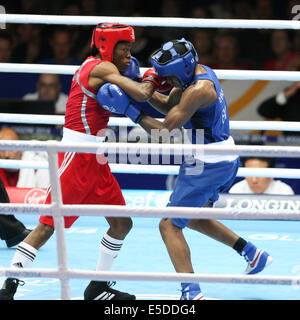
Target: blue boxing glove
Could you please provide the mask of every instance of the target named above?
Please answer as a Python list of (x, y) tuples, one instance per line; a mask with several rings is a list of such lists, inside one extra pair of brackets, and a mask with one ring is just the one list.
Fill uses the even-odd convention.
[(142, 109), (133, 104), (130, 99), (126, 94), (120, 87), (115, 84), (109, 83), (105, 83), (99, 88), (97, 95), (97, 100), (100, 105), (104, 109), (116, 113), (125, 115), (133, 121), (133, 122), (138, 123), (141, 119), (143, 115)]
[(130, 65), (123, 71), (120, 72), (122, 75), (131, 79), (139, 82), (142, 80), (142, 76), (141, 76), (139, 64), (138, 60), (134, 57), (131, 57)]

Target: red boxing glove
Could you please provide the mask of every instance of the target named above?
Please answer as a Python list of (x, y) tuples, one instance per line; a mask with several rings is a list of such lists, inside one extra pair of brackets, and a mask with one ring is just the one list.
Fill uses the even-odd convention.
[(163, 92), (169, 91), (171, 88), (171, 86), (167, 81), (165, 77), (159, 77), (155, 71), (153, 67), (152, 67), (145, 72), (143, 76), (143, 82), (151, 82), (158, 91)]
[[(162, 93), (170, 91), (171, 88), (172, 90), (172, 87), (167, 80), (163, 80), (161, 84), (157, 89), (157, 91), (161, 92)], [(164, 79), (166, 78), (162, 78), (160, 79)]]

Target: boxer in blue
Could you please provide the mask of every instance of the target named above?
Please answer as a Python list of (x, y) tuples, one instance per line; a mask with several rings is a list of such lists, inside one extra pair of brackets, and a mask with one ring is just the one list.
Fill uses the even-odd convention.
[[(156, 91), (148, 101), (159, 111), (166, 115), (164, 121), (161, 122), (145, 114), (137, 104), (129, 98), (131, 90), (122, 91), (116, 84), (106, 83), (99, 89), (98, 96), (99, 103), (107, 108), (126, 115), (132, 120), (140, 125), (150, 134), (153, 129), (166, 129), (170, 132), (175, 129), (184, 127), (191, 130), (191, 139), (193, 143), (197, 142), (196, 136), (201, 130), (204, 144), (223, 145), (234, 145), (234, 141), (230, 134), (228, 110), (225, 96), (215, 73), (207, 66), (198, 64), (198, 56), (192, 44), (188, 41), (182, 39), (167, 42), (151, 56), (153, 68), (146, 71), (143, 77), (143, 82), (151, 82), (155, 88), (159, 90), (168, 88), (166, 81), (172, 88), (167, 96)], [(263, 250), (257, 249), (255, 245), (245, 240), (216, 220), (202, 219), (169, 218), (160, 220), (160, 231), (176, 272), (185, 273), (194, 273), (190, 255), (190, 250), (182, 231), (186, 226), (215, 239), (233, 248), (245, 259), (248, 264), (245, 274), (254, 274), (262, 271), (272, 260), (271, 256)], [(215, 156), (204, 154), (195, 154), (192, 161), (183, 161), (174, 190), (170, 198), (168, 206), (185, 207), (199, 207), (212, 206), (217, 199), (219, 193), (228, 191), (234, 180), (239, 166), (239, 158), (233, 155), (221, 156)], [(203, 297), (199, 283), (182, 283), (182, 291), (181, 300), (201, 300)]]

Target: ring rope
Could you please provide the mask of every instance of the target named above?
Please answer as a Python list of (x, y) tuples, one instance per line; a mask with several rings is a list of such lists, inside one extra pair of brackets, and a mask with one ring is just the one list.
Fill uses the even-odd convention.
[[(233, 130), (276, 130), (289, 131), (300, 132), (300, 122), (286, 121), (238, 121), (230, 120), (230, 128)], [(62, 125), (64, 124), (64, 115), (48, 115), (26, 114), (0, 113), (0, 122), (5, 123), (12, 123), (35, 124)], [(140, 126), (129, 119), (124, 117), (110, 117), (108, 124), (108, 126), (127, 126), (129, 127)], [(161, 121), (163, 118), (155, 118)]]
[(117, 152), (121, 154), (136, 154), (137, 152), (142, 155), (148, 155), (150, 151), (158, 155), (189, 155), (197, 153), (203, 155), (205, 151), (207, 155), (231, 155), (250, 156), (273, 157), (284, 157), (288, 158), (295, 157), (300, 158), (300, 147), (296, 146), (250, 146), (241, 145), (229, 146), (200, 145), (184, 144), (175, 144), (143, 143), (136, 144), (132, 143), (122, 143), (106, 142), (102, 143), (92, 142), (78, 143), (72, 142), (66, 143), (55, 141), (25, 141), (20, 140), (16, 141), (8, 140), (0, 140), (0, 150), (5, 150), (9, 151), (13, 150), (22, 151), (26, 150), (41, 151), (45, 151), (49, 152), (49, 149), (55, 150), (52, 152), (70, 152), (93, 153), (101, 154), (107, 152)]
[(45, 24), (74, 25), (96, 25), (100, 22), (115, 22), (127, 24), (134, 26), (163, 27), (172, 27), (193, 28), (197, 27), (202, 28), (221, 28), (254, 29), (291, 29), (296, 30), (300, 29), (300, 21), (294, 20), (271, 20), (249, 19), (215, 19), (193, 18), (154, 17), (127, 17), (105, 16), (82, 16), (60, 15), (45, 15), (23, 14), (0, 14), (0, 23), (22, 23)]
[(300, 210), (295, 208), (285, 209), (271, 209), (268, 211), (262, 211), (255, 208), (236, 208), (184, 207), (136, 207), (112, 205), (59, 205), (55, 203), (50, 205), (15, 204), (7, 203), (6, 204), (0, 203), (0, 209), (2, 214), (25, 214), (48, 215), (52, 215), (53, 217), (70, 216), (99, 216), (122, 217), (156, 217), (160, 218), (164, 217), (181, 218), (183, 217), (193, 219), (210, 219), (233, 220), (277, 220), (300, 221)]
[[(111, 171), (114, 173), (139, 174), (149, 174), (172, 175), (178, 175), (179, 171), (179, 165), (154, 165), (115, 163), (109, 163)], [(300, 179), (300, 169), (280, 168), (247, 168), (243, 167), (238, 169), (237, 177), (266, 177), (279, 178), (296, 179)], [(10, 160), (0, 159), (0, 168), (11, 169), (49, 169), (48, 161), (37, 161), (15, 160)]]
[(133, 272), (101, 271), (92, 271), (69, 269), (62, 273), (54, 269), (33, 269), (0, 268), (0, 276), (13, 277), (31, 277), (60, 278), (69, 279), (73, 278), (103, 280), (115, 280), (160, 281), (197, 282), (214, 282), (225, 283), (248, 284), (284, 285), (294, 286), (295, 288), (299, 288), (300, 282), (300, 276), (276, 276), (254, 275), (238, 275), (234, 274), (230, 275), (222, 274), (199, 274), (195, 273), (191, 274), (185, 273), (175, 273)]
[[(236, 70), (214, 69), (215, 72), (219, 79), (238, 80), (262, 80), (285, 81), (300, 81), (300, 71), (278, 71), (256, 70)], [(75, 71), (78, 69), (79, 65), (62, 65), (40, 64), (9, 63), (0, 63), (0, 72), (11, 72), (34, 73), (44, 73), (61, 74), (74, 75)], [(141, 74), (143, 74), (149, 68), (140, 68)]]

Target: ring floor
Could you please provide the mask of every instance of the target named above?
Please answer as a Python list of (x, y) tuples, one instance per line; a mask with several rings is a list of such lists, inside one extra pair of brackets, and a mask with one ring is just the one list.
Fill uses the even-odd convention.
[[(223, 220), (222, 222), (242, 237), (270, 253), (274, 260), (260, 275), (271, 275), (300, 276), (300, 257), (299, 253), (300, 241), (300, 221), (265, 221)], [(122, 249), (114, 265), (113, 271), (158, 272), (175, 272), (172, 265), (158, 229), (159, 218), (147, 218), (133, 217), (134, 226), (123, 245)], [(69, 268), (87, 270), (94, 270), (97, 263), (100, 241), (109, 226), (103, 217), (89, 217), (85, 216), (78, 219), (72, 227), (65, 232)], [(191, 230), (187, 229), (184, 232), (191, 249), (195, 272), (211, 274), (242, 274), (247, 264), (245, 260), (232, 249), (210, 238)], [(233, 300), (298, 300), (300, 296), (300, 286), (248, 284), (201, 283), (201, 287), (204, 295), (212, 299)], [(116, 289), (136, 294), (138, 300), (175, 300), (180, 298), (180, 282), (134, 281), (118, 281), (114, 287)], [(15, 300), (55, 300), (61, 298), (60, 285), (59, 279), (33, 278), (24, 278), (26, 284), (19, 288), (15, 296)], [(55, 235), (40, 249), (31, 268), (57, 268), (56, 240)], [(83, 299), (83, 293), (90, 280), (72, 279), (70, 282), (72, 299)], [(9, 267), (16, 248), (7, 248), (5, 242), (0, 241), (0, 267)], [(19, 219), (29, 228), (34, 228), (38, 220), (38, 215), (18, 215)], [(0, 278), (1, 286), (5, 278)]]

